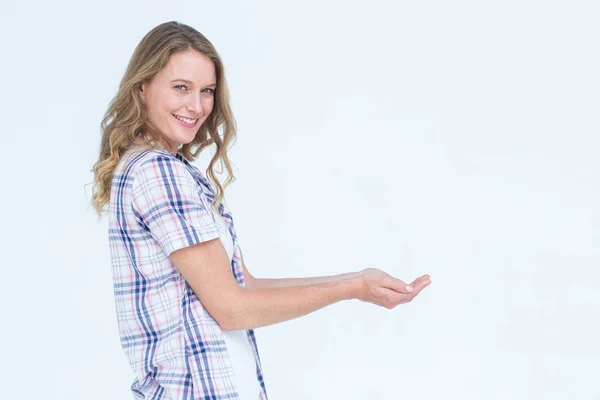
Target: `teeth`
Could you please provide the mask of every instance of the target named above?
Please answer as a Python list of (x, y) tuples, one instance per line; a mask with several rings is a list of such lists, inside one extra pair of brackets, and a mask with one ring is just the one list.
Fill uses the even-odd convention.
[(180, 120), (190, 124), (194, 124), (197, 120), (198, 119), (191, 119), (182, 117), (175, 115), (174, 114), (175, 118), (176, 118)]

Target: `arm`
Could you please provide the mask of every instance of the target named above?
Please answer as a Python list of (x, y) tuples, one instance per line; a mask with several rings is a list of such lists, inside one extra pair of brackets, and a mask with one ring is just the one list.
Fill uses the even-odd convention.
[(355, 279), (360, 276), (360, 272), (348, 273), (331, 276), (312, 277), (302, 278), (278, 278), (274, 279), (270, 278), (255, 278), (248, 270), (244, 261), (243, 253), (240, 248), (245, 283), (247, 288), (260, 289), (258, 288), (291, 287), (295, 287), (327, 283), (347, 281)]
[(246, 288), (240, 287), (231, 273), (227, 255), (219, 239), (204, 242), (175, 251), (170, 256), (172, 260), (199, 298), (203, 305), (224, 330), (234, 330), (255, 328), (281, 322), (302, 316), (339, 301), (356, 297), (358, 288), (357, 281), (349, 279), (314, 284), (302, 287), (278, 288), (257, 288), (253, 285)]
[(199, 195), (196, 181), (183, 163), (171, 156), (150, 153), (148, 159), (139, 165), (131, 188), (132, 208), (139, 223), (143, 224), (169, 257), (193, 290), (204, 307), (224, 330), (236, 330), (254, 328), (288, 320), (304, 315), (344, 299), (356, 298), (389, 308), (410, 300), (428, 283), (424, 281), (410, 291), (403, 282), (380, 271), (368, 269), (353, 277), (348, 276), (334, 281), (315, 283), (297, 287), (247, 288), (238, 285), (232, 273), (229, 259), (219, 237), (219, 228)]
[(356, 272), (352, 273), (347, 273), (331, 276), (310, 277), (302, 278), (254, 278), (252, 285), (253, 288), (273, 288), (277, 287), (281, 288), (286, 287), (296, 287), (327, 283), (337, 282), (351, 280), (359, 277), (360, 273)]
[(177, 250), (170, 254), (171, 259), (199, 298), (203, 305), (224, 330), (235, 330), (255, 328), (289, 320), (302, 316), (339, 301), (355, 298), (390, 308), (409, 301), (423, 288), (429, 284), (429, 276), (420, 277), (410, 288), (403, 282), (380, 271), (371, 269), (339, 278), (332, 281), (311, 283), (296, 287), (240, 287), (231, 273), (228, 257), (220, 240), (214, 239)]

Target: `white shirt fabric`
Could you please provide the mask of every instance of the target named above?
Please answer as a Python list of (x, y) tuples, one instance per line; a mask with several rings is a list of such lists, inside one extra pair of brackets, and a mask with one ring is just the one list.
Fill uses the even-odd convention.
[[(223, 331), (223, 335), (225, 340), (228, 353), (232, 363), (235, 375), (235, 379), (240, 400), (254, 400), (259, 399), (261, 390), (260, 385), (256, 377), (256, 363), (252, 349), (245, 330), (237, 330), (235, 331)], [(225, 222), (219, 214), (214, 212), (215, 220), (219, 225), (221, 233), (220, 238), (231, 262), (233, 258), (234, 249), (232, 238), (226, 227)]]

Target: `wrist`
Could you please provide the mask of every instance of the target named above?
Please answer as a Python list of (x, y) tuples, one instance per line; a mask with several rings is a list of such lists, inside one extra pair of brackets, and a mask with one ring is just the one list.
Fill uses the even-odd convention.
[(350, 273), (348, 278), (349, 288), (348, 294), (349, 294), (348, 299), (359, 299), (362, 291), (363, 286), (364, 282), (363, 275), (364, 277), (364, 271), (360, 271), (358, 272)]

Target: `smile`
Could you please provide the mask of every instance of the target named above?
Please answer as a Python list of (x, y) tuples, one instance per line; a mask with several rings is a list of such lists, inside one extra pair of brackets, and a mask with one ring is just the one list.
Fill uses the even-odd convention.
[(198, 118), (194, 119), (190, 118), (187, 118), (176, 115), (173, 114), (174, 117), (180, 121), (186, 126), (190, 127), (195, 125), (198, 120)]

